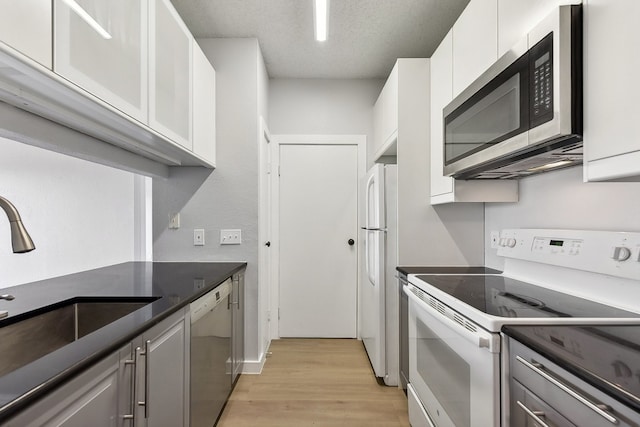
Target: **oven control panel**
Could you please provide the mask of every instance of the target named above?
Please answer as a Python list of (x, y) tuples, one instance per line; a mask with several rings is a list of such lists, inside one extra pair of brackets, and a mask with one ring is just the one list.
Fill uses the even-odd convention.
[(519, 259), (615, 276), (629, 279), (640, 280), (640, 232), (617, 232), (582, 230), (528, 229), (509, 229), (501, 231), (498, 243), (498, 255), (503, 257)]

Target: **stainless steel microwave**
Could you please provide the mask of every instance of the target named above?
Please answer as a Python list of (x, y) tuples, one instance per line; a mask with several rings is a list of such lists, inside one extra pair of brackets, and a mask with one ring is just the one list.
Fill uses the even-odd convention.
[(582, 163), (582, 11), (579, 5), (561, 6), (528, 33), (527, 37), (505, 54), (448, 105), (443, 109), (444, 143), (444, 174), (460, 179), (511, 179)]

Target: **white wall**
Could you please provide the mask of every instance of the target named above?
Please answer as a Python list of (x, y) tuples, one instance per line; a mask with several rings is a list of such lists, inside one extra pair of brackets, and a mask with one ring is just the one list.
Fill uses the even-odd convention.
[(18, 209), (25, 225), (36, 246), (34, 251), (24, 254), (13, 254), (11, 250), (9, 225), (4, 212), (0, 212), (0, 288), (133, 260), (134, 256), (134, 174), (63, 155), (0, 137), (0, 194), (11, 201)]
[[(260, 332), (258, 278), (258, 121), (257, 113), (264, 107), (259, 107), (258, 92), (259, 47), (256, 39), (198, 39), (199, 44), (216, 71), (217, 168), (213, 171), (200, 168), (172, 168), (168, 179), (156, 178), (153, 183), (154, 241), (154, 261), (246, 261), (248, 265), (245, 277), (245, 356), (251, 363), (259, 360), (263, 352), (259, 337)], [(242, 245), (219, 245), (220, 229), (242, 229)], [(193, 228), (205, 228), (205, 246), (193, 246)], [(169, 214), (181, 212), (181, 228), (177, 230), (168, 230)]]
[[(272, 134), (357, 134), (366, 135), (369, 142), (373, 137), (373, 106), (384, 84), (383, 79), (270, 79), (269, 111), (270, 116), (269, 125)], [(367, 153), (367, 169), (371, 166), (373, 153)]]

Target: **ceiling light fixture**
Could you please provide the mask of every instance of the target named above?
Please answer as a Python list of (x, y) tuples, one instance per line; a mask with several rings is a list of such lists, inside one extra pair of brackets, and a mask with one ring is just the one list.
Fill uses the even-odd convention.
[(328, 25), (328, 18), (329, 0), (314, 0), (314, 6), (315, 36), (317, 41), (327, 41)]
[(61, 0), (70, 8), (81, 18), (89, 25), (101, 36), (105, 39), (111, 39), (112, 37), (92, 16), (88, 13), (74, 0)]

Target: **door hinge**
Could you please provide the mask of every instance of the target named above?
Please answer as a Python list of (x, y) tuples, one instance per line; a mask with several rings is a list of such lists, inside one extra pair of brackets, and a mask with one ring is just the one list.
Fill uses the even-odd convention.
[(278, 177), (282, 176), (281, 175), (281, 172), (280, 165), (278, 165)]
[(278, 308), (278, 319), (279, 321), (281, 317), (280, 316), (280, 308)]

